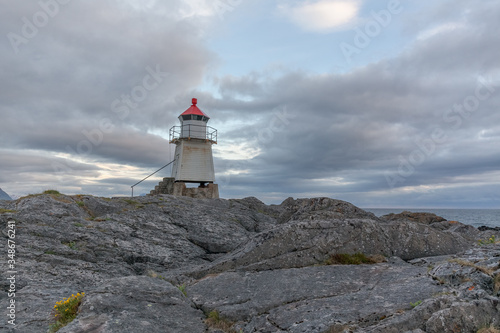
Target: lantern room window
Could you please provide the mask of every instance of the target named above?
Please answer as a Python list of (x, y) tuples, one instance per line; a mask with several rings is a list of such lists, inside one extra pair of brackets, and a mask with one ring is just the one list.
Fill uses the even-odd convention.
[(191, 120), (195, 120), (199, 121), (208, 122), (209, 118), (205, 116), (199, 115), (182, 115), (182, 120), (186, 120), (184, 121)]

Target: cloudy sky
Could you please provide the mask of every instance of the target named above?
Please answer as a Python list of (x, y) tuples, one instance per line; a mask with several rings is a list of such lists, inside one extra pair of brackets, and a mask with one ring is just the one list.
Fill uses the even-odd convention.
[[(54, 188), (66, 194), (92, 194), (100, 196), (130, 195), (131, 185), (171, 161), (174, 148), (168, 142), (168, 130), (178, 123), (177, 116), (190, 106), (192, 97), (198, 97), (198, 106), (212, 118), (208, 124), (218, 129), (218, 143), (214, 148), (216, 175), (222, 198), (255, 196), (268, 203), (278, 203), (288, 197), (326, 196), (348, 201), (362, 207), (458, 208), (500, 208), (500, 1), (444, 0), (429, 1), (365, 0), (88, 0), (1, 0), (0, 27), (2, 38), (0, 45), (0, 187), (15, 197)], [(135, 194), (149, 192), (160, 179), (155, 177), (135, 188)], [(168, 167), (157, 176), (170, 176)]]

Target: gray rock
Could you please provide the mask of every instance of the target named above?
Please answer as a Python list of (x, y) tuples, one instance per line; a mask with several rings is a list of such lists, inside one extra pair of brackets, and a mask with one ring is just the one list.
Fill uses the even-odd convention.
[[(466, 313), (476, 316), (459, 322), (464, 331), (476, 328), (480, 320), (498, 325), (497, 304), (500, 247), (496, 244), (474, 247), (479, 238), (488, 239), (496, 230), (479, 231), (471, 227), (447, 221), (424, 223), (406, 220), (384, 221), (344, 201), (325, 198), (286, 200), (280, 205), (266, 205), (255, 198), (216, 200), (182, 198), (165, 195), (133, 198), (101, 198), (85, 195), (72, 196), (45, 194), (30, 196), (13, 201), (0, 201), (1, 253), (7, 254), (8, 221), (15, 221), (17, 332), (45, 332), (51, 322), (51, 312), (55, 303), (77, 292), (86, 292), (78, 317), (61, 332), (221, 332), (216, 328), (205, 327), (205, 312), (218, 310), (222, 316), (235, 321), (234, 331), (255, 332), (434, 332)], [(389, 257), (385, 264), (355, 266), (322, 266), (332, 253), (382, 254)], [(7, 294), (10, 284), (5, 270), (0, 273), (0, 308), (6, 308), (10, 299)], [(0, 323), (0, 331), (12, 331), (5, 318)], [(186, 284), (187, 298), (175, 285)], [(4, 268), (8, 257), (4, 254), (0, 262)], [(414, 308), (410, 304), (419, 301), (423, 302)]]
[[(6, 321), (8, 320), (6, 316), (0, 320), (0, 332), (16, 332), (31, 333), (47, 332), (49, 326), (52, 322), (53, 315), (52, 312), (55, 303), (71, 295), (80, 291), (80, 290), (69, 285), (57, 285), (47, 282), (43, 284), (31, 284), (17, 289), (15, 293), (16, 316), (15, 321), (16, 324), (15, 329)], [(0, 305), (2, 309), (6, 309), (11, 298), (8, 298), (6, 293), (2, 292), (0, 295)], [(17, 276), (22, 278), (28, 274), (25, 270), (17, 273)]]
[[(388, 333), (411, 332), (426, 332), (426, 324), (433, 314), (441, 310), (449, 308), (457, 298), (445, 286), (443, 292), (434, 294), (429, 298), (424, 300), (420, 299), (423, 302), (410, 310), (409, 309), (398, 311), (376, 324), (356, 331), (356, 332), (371, 333)], [(419, 301), (413, 301), (414, 305)]]
[(447, 220), (433, 213), (423, 212), (415, 212), (403, 211), (402, 213), (396, 214), (393, 213), (382, 216), (380, 218), (387, 221), (394, 221), (405, 220), (419, 223), (428, 224), (432, 224), (442, 222)]
[(167, 331), (172, 333), (197, 332), (205, 332), (204, 316), (203, 312), (194, 308), (191, 303), (178, 288), (163, 280), (146, 277), (136, 277), (132, 276), (110, 280), (87, 293), (80, 308), (80, 312), (76, 320), (58, 332), (65, 333), (81, 333), (88, 332), (119, 333), (126, 332), (145, 333), (155, 332), (162, 333)]
[(67, 266), (79, 271), (77, 284), (92, 285), (113, 277), (137, 274), (146, 274), (150, 269), (160, 273), (176, 268), (205, 263), (236, 248), (240, 243), (249, 239), (256, 231), (246, 230), (245, 225), (251, 230), (260, 230), (270, 223), (269, 216), (257, 212), (249, 217), (248, 208), (240, 204), (222, 200), (193, 201), (192, 199), (171, 197), (141, 198), (128, 199), (124, 198), (106, 199), (87, 196), (39, 195), (22, 199), (4, 206), (16, 213), (0, 214), (0, 221), (5, 225), (10, 218), (16, 220), (19, 243), (25, 245), (19, 248), (19, 255), (24, 259), (19, 262), (20, 267), (37, 270), (37, 276), (26, 276), (27, 282), (56, 281), (64, 281), (72, 274), (62, 268)]
[[(435, 294), (444, 291), (445, 287), (439, 285), (426, 274), (426, 269), (408, 264), (396, 266), (388, 264), (375, 265), (306, 267), (301, 269), (287, 269), (257, 272), (229, 272), (214, 276), (210, 276), (188, 287), (187, 294), (197, 306), (206, 312), (217, 310), (221, 315), (232, 321), (249, 323), (243, 326), (245, 332), (259, 331), (262, 325), (275, 328), (271, 331), (298, 332), (323, 332), (337, 323), (352, 324), (359, 326), (368, 326), (379, 322), (381, 318), (391, 316), (398, 311), (405, 311), (411, 309), (410, 303), (431, 297)], [(390, 284), (391, 293), (387, 293), (387, 289)]]
[(251, 239), (237, 250), (216, 261), (207, 267), (194, 273), (193, 276), (197, 278), (207, 274), (214, 274), (233, 269), (254, 270), (263, 270), (298, 267), (303, 267), (323, 263), (332, 253), (353, 253), (360, 252), (372, 255), (379, 254), (387, 256), (396, 256), (406, 260), (422, 257), (457, 253), (471, 247), (471, 243), (458, 234), (445, 231), (438, 231), (423, 224), (404, 222), (395, 223), (374, 221), (365, 219), (346, 219), (325, 221), (317, 220), (298, 222), (290, 222), (261, 233)]
[(347, 202), (323, 197), (324, 198), (300, 199), (295, 200), (291, 198), (286, 199), (279, 207), (280, 214), (278, 217), (278, 223), (285, 223), (291, 221), (324, 220), (362, 219), (370, 219), (375, 221), (379, 220), (374, 214), (363, 210)]
[(479, 329), (487, 327), (491, 324), (496, 325), (500, 324), (500, 307), (497, 300), (477, 300), (468, 302), (455, 302), (449, 307), (436, 312), (432, 315), (426, 323), (426, 333), (442, 333), (465, 332), (477, 332)]
[[(200, 310), (196, 310), (193, 305), (182, 293), (178, 288), (163, 280), (142, 276), (131, 276), (103, 281), (101, 285), (84, 289), (86, 294), (80, 307), (78, 317), (71, 323), (57, 332), (69, 332), (73, 333), (94, 332), (109, 333), (120, 332), (165, 332), (164, 328), (169, 326), (169, 332), (205, 332), (204, 315)], [(16, 294), (17, 310), (16, 315), (17, 319), (16, 332), (31, 333), (46, 332), (50, 324), (54, 322), (52, 311), (55, 303), (84, 290), (68, 285), (29, 285)]]
[(433, 213), (404, 211), (404, 212), (397, 214), (392, 213), (387, 215), (381, 216), (380, 219), (396, 223), (409, 222), (419, 223), (428, 225), (433, 228), (442, 231), (449, 231), (460, 234), (468, 240), (475, 240), (484, 233), (480, 233), (479, 230), (469, 225), (466, 225), (457, 221), (449, 221)]
[[(469, 250), (459, 255), (425, 258), (409, 261), (414, 266), (427, 267), (427, 275), (444, 287), (444, 291), (434, 295), (434, 297), (425, 300), (413, 310), (396, 315), (362, 331), (373, 333), (395, 333), (403, 331), (419, 329), (426, 333), (449, 332), (469, 332), (476, 333), (479, 329), (493, 325), (500, 328), (499, 300), (494, 285), (495, 278), (498, 274), (500, 249), (499, 245), (491, 245)], [(485, 274), (483, 270), (491, 270)]]

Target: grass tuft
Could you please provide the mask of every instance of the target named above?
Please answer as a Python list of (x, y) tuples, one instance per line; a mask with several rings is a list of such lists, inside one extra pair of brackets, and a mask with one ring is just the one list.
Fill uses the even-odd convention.
[(67, 246), (73, 250), (78, 250), (76, 244), (76, 242), (72, 241), (71, 242), (65, 243), (63, 242), (62, 244)]
[(461, 259), (452, 259), (448, 261), (451, 263), (456, 263), (463, 266), (466, 266), (474, 268), (490, 276), (494, 276), (493, 275), (494, 270), (483, 266), (477, 265), (469, 261)]
[(43, 192), (43, 194), (56, 195), (61, 195), (61, 193), (59, 191), (55, 190), (47, 190)]
[(137, 201), (132, 199), (122, 199), (122, 201), (123, 201), (130, 205), (139, 205), (141, 204)]
[(421, 304), (423, 302), (420, 300), (413, 303), (411, 301), (410, 304), (412, 307), (413, 308), (414, 308)]
[(181, 284), (183, 285), (178, 285), (177, 287), (183, 294), (183, 295), (187, 297), (186, 286), (185, 284)]
[(322, 332), (323, 333), (338, 333), (351, 332), (350, 328), (351, 328), (350, 326), (342, 324), (339, 323), (332, 326), (328, 329), (327, 330)]
[(493, 278), (493, 285), (494, 295), (496, 296), (500, 290), (500, 274), (496, 274)]
[(351, 265), (370, 264), (374, 264), (383, 262), (387, 261), (385, 257), (381, 255), (368, 256), (362, 253), (357, 252), (359, 253), (351, 254), (342, 253), (332, 254), (325, 262), (326, 265)]
[(234, 323), (231, 322), (226, 319), (222, 318), (217, 310), (214, 310), (209, 313), (205, 322), (208, 327), (212, 329), (219, 330), (220, 330), (227, 333), (234, 333), (236, 332), (233, 328)]

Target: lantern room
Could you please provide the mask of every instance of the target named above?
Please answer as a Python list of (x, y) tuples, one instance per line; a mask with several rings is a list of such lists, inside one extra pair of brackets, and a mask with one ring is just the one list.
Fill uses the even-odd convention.
[(176, 143), (180, 140), (185, 139), (198, 139), (207, 140), (213, 143), (217, 144), (217, 130), (207, 125), (210, 117), (197, 107), (197, 98), (192, 98), (192, 106), (190, 107), (178, 117), (181, 124), (180, 126), (173, 126), (170, 130), (170, 143)]
[(189, 138), (206, 139), (207, 122), (210, 118), (200, 110), (197, 106), (197, 99), (193, 97), (192, 102), (192, 106), (179, 116), (179, 119), (181, 123), (181, 137), (185, 138)]

